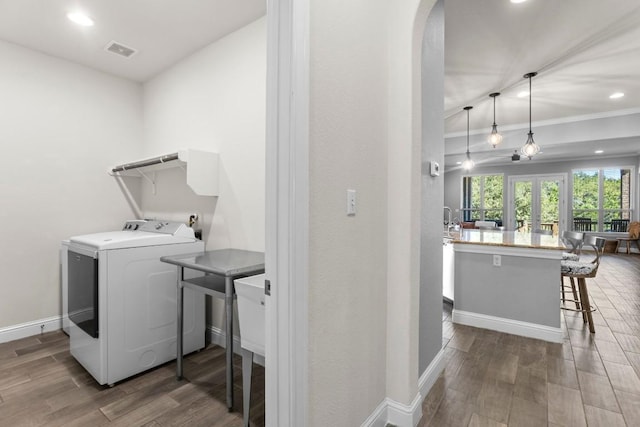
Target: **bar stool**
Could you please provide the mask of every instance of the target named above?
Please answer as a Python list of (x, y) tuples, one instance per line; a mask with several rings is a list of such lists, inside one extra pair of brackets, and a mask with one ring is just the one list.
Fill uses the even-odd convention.
[(605, 239), (591, 235), (586, 235), (583, 240), (584, 244), (592, 247), (595, 252), (595, 257), (591, 262), (566, 260), (561, 262), (561, 278), (568, 277), (571, 279), (577, 279), (579, 295), (579, 305), (576, 299), (576, 309), (571, 309), (565, 306), (564, 309), (569, 310), (582, 312), (584, 322), (588, 323), (590, 332), (595, 334), (595, 330), (591, 313), (596, 310), (590, 305), (586, 282), (586, 278), (592, 278), (596, 277), (602, 251), (605, 243)]
[[(580, 252), (583, 244), (584, 234), (583, 232), (569, 231), (564, 231), (561, 239), (568, 249), (569, 250), (562, 253), (562, 261), (579, 261), (580, 257)], [(578, 297), (574, 279), (575, 278), (569, 277), (570, 281), (570, 286), (573, 296), (573, 301), (576, 305), (576, 309), (580, 309)], [(561, 276), (561, 293), (562, 295), (561, 300), (563, 304), (562, 307), (564, 310), (564, 305), (567, 300), (565, 291), (567, 287), (564, 283), (563, 276)]]

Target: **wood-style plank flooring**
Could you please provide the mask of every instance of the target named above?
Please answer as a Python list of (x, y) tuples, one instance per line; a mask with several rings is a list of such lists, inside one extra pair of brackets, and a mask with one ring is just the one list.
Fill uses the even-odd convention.
[(469, 426), (640, 426), (640, 255), (604, 254), (596, 279), (586, 279), (592, 301), (599, 311), (594, 312), (596, 334), (590, 334), (579, 313), (563, 312), (562, 321), (565, 338), (561, 345), (451, 323), (450, 308), (445, 310), (443, 317), (443, 333), (446, 367), (423, 403), (423, 417), (418, 427)]
[[(166, 426), (242, 426), (241, 357), (234, 360), (234, 412), (228, 412), (226, 405), (225, 353), (223, 348), (213, 345), (184, 359), (184, 380), (176, 381), (174, 361), (121, 382), (112, 387), (100, 386), (69, 353), (69, 339), (60, 330), (7, 343), (0, 344), (0, 426), (127, 426), (161, 427)], [(254, 364), (252, 392), (251, 426), (264, 426), (264, 368)]]
[[(447, 309), (443, 315), (444, 349), (447, 363), (445, 370), (425, 399), (419, 427), (466, 426), (640, 426), (640, 256), (605, 254), (597, 278), (588, 280), (589, 291), (598, 310), (594, 314), (596, 333), (592, 336), (578, 313), (566, 312), (563, 317), (564, 344), (555, 344), (454, 324)], [(99, 386), (69, 353), (67, 336), (58, 331), (0, 344), (0, 426), (198, 426), (242, 426), (241, 367), (239, 356), (235, 360), (235, 412), (227, 412), (225, 400), (224, 349), (214, 345), (185, 358), (185, 379), (176, 382), (174, 361), (110, 387)], [(264, 426), (264, 369), (254, 364), (252, 426)]]

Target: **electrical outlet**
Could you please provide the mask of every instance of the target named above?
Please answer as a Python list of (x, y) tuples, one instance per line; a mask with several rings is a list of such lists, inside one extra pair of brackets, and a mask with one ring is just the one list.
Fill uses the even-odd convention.
[(498, 267), (502, 266), (501, 265), (501, 255), (493, 255), (493, 266)]

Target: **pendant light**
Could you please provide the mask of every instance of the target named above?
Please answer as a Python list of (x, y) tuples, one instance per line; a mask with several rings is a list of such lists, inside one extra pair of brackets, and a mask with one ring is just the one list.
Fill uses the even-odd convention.
[(524, 75), (523, 77), (529, 79), (529, 122), (530, 126), (527, 140), (525, 144), (521, 149), (522, 155), (526, 156), (530, 160), (536, 154), (540, 151), (540, 147), (534, 142), (533, 138), (533, 134), (531, 126), (531, 79), (537, 75), (537, 72), (532, 72)]
[(469, 110), (473, 108), (472, 106), (467, 106), (462, 109), (467, 111), (467, 142), (466, 159), (463, 161), (462, 166), (464, 169), (469, 170), (473, 168), (474, 167), (474, 163), (472, 159), (471, 158), (469, 148)]
[(489, 96), (493, 98), (493, 122), (492, 129), (491, 133), (488, 138), (488, 141), (492, 146), (494, 148), (502, 142), (503, 136), (498, 132), (495, 117), (495, 103), (496, 97), (501, 94), (497, 92), (495, 93), (491, 93)]

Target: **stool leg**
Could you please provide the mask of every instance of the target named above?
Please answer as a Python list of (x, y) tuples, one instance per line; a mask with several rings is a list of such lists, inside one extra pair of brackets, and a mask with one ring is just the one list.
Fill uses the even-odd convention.
[[(570, 280), (572, 292), (576, 307), (579, 311), (581, 307), (580, 304), (577, 292), (574, 280), (574, 278), (570, 276)], [(583, 320), (587, 321), (586, 320), (586, 319), (583, 311)]]
[(243, 348), (242, 351), (242, 371), (243, 393), (243, 427), (249, 427), (249, 418), (251, 399), (251, 389), (252, 369), (253, 357), (254, 353)]
[(592, 317), (590, 304), (586, 284), (586, 278), (578, 278), (578, 284), (580, 295), (581, 307), (582, 305), (583, 314), (586, 314), (590, 332), (595, 334), (595, 330)]
[(626, 243), (627, 248), (626, 249), (626, 254), (630, 254), (630, 245), (631, 241), (629, 240), (627, 240)]

